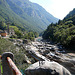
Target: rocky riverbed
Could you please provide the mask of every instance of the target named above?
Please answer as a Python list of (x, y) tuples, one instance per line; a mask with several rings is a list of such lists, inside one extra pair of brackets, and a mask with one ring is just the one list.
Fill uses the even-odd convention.
[(37, 42), (36, 40), (35, 42), (31, 42), (33, 43), (29, 46), (31, 48), (29, 49), (31, 53), (32, 54), (36, 57), (42, 59), (40, 60), (45, 60), (46, 62), (46, 60), (50, 61), (54, 61), (57, 62), (65, 67), (74, 75), (75, 75), (75, 52), (73, 51), (69, 51), (67, 50), (63, 47), (61, 46), (63, 45), (51, 44), (51, 42), (41, 41)]
[[(31, 57), (32, 57), (37, 61), (53, 61), (57, 62), (62, 65), (69, 70), (72, 74), (73, 75), (75, 75), (75, 52), (73, 51), (74, 52), (66, 50), (62, 45), (54, 44), (52, 42), (42, 41), (39, 39), (41, 38), (37, 39), (33, 42), (28, 43), (27, 40), (24, 40), (24, 42), (21, 40), (16, 40), (18, 41), (13, 43), (19, 46), (19, 47), (23, 47), (28, 53)], [(21, 43), (16, 43), (19, 42)]]

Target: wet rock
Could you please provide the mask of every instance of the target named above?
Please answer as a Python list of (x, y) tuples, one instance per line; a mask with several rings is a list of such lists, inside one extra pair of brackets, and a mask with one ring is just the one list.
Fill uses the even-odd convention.
[(8, 39), (12, 42), (16, 42), (16, 40), (14, 39)]
[(25, 39), (23, 40), (23, 44), (28, 44), (29, 42), (29, 40)]
[(62, 65), (68, 69), (72, 74), (73, 75), (75, 75), (75, 61), (64, 61), (60, 63)]
[(47, 54), (50, 52), (49, 50), (45, 50), (43, 53), (46, 55)]
[(22, 43), (24, 41), (20, 39), (15, 40), (19, 43)]
[(55, 52), (55, 55), (61, 55), (61, 53), (57, 52)]

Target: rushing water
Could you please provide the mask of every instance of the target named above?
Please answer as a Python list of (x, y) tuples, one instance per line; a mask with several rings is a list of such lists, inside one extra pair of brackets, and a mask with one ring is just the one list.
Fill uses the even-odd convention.
[(38, 37), (37, 39), (36, 37), (36, 41), (40, 42), (42, 39), (42, 37)]

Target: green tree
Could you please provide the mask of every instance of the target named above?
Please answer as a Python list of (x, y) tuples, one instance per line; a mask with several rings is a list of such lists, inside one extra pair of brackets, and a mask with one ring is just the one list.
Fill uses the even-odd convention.
[(1, 30), (5, 30), (6, 28), (6, 23), (2, 21), (0, 23), (0, 28)]

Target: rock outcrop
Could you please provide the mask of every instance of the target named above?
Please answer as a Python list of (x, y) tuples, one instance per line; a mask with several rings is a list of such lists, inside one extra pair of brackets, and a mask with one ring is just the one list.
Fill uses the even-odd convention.
[(28, 75), (71, 75), (71, 74), (66, 68), (59, 64), (55, 62), (43, 61), (39, 61), (33, 64), (25, 70), (25, 74)]

